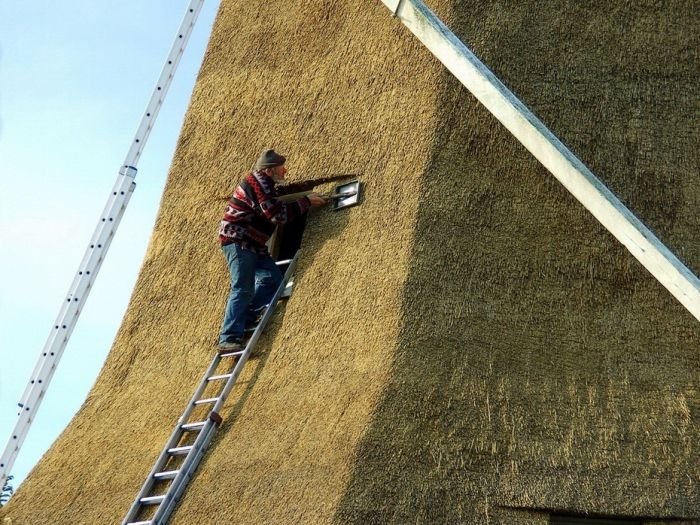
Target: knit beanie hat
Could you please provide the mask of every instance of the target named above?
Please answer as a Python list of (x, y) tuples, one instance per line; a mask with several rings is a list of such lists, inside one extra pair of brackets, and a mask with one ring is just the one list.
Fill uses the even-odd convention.
[(287, 158), (277, 153), (272, 149), (268, 149), (263, 152), (258, 159), (255, 166), (255, 169), (261, 169), (284, 165)]

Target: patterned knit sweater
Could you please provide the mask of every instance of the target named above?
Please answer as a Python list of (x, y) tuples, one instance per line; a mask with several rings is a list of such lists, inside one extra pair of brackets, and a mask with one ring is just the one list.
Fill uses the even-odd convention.
[(219, 238), (222, 246), (233, 243), (239, 243), (241, 248), (250, 250), (261, 255), (268, 254), (266, 243), (274, 232), (277, 224), (283, 224), (307, 212), (310, 207), (310, 201), (306, 196), (292, 202), (285, 203), (278, 200), (274, 181), (270, 176), (268, 170), (256, 170), (246, 176), (242, 182), (237, 186), (227, 205), (219, 230)]

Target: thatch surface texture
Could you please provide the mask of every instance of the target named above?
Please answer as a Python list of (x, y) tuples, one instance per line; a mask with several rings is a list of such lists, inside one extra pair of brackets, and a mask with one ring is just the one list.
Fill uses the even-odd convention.
[[(433, 157), (421, 189), (422, 199), (407, 282), (400, 339), (390, 385), (359, 450), (353, 480), (340, 511), (338, 523), (511, 523), (510, 518), (499, 518), (504, 508), (559, 509), (563, 511), (627, 516), (700, 518), (699, 392), (700, 334), (698, 323), (496, 122), (449, 77), (441, 83), (440, 114)], [(687, 1), (642, 7), (623, 2), (500, 3), (460, 2), (449, 22), (497, 74), (697, 272), (700, 268), (698, 156), (698, 34)]]
[[(249, 362), (223, 411), (225, 421), (171, 523), (286, 523), (471, 523), (546, 524), (549, 511), (644, 517), (648, 524), (700, 519), (699, 324), (507, 133), (377, 1), (223, 1), (178, 146), (152, 239), (132, 300), (108, 360), (83, 408), (0, 514), (13, 525), (118, 523), (126, 512), (212, 356), (229, 280), (214, 234), (228, 193), (264, 146), (288, 153), (292, 182), (344, 173), (359, 174), (366, 193), (362, 205), (342, 212), (314, 211), (306, 229), (294, 295), (276, 314), (260, 344), (261, 356)], [(689, 2), (484, 2), (436, 0), (429, 5), (696, 273), (700, 269), (698, 157), (698, 36)]]

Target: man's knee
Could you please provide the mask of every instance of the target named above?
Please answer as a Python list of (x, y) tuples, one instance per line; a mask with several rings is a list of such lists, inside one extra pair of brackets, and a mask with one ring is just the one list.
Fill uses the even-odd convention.
[(231, 294), (233, 298), (237, 301), (245, 301), (249, 302), (254, 295), (254, 288), (246, 286), (234, 286), (231, 290)]
[(256, 286), (265, 286), (267, 287), (272, 286), (277, 287), (282, 282), (283, 276), (280, 274), (268, 273), (257, 277), (256, 282)]

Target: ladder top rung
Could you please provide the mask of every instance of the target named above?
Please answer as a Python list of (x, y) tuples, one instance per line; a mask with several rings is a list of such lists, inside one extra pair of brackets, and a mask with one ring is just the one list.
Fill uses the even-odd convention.
[(162, 503), (165, 499), (167, 497), (164, 495), (157, 495), (159, 496), (154, 496), (144, 497), (139, 500), (141, 504), (150, 505), (158, 505)]
[(207, 381), (212, 381), (224, 379), (227, 379), (233, 376), (233, 374), (222, 374), (224, 375), (219, 375), (211, 376), (207, 378)]
[(175, 447), (168, 449), (168, 453), (172, 455), (184, 455), (190, 452), (193, 448), (193, 446), (184, 446), (182, 447)]
[(181, 425), (181, 429), (187, 431), (201, 430), (205, 425), (207, 423), (204, 421), (199, 421), (201, 422), (189, 423)]
[(160, 472), (154, 474), (153, 477), (158, 480), (165, 480), (174, 479), (180, 471), (178, 470), (174, 470), (170, 471), (166, 471)]
[(214, 397), (216, 398), (210, 398), (202, 399), (195, 401), (194, 405), (199, 405), (215, 403), (221, 398), (217, 397)]

